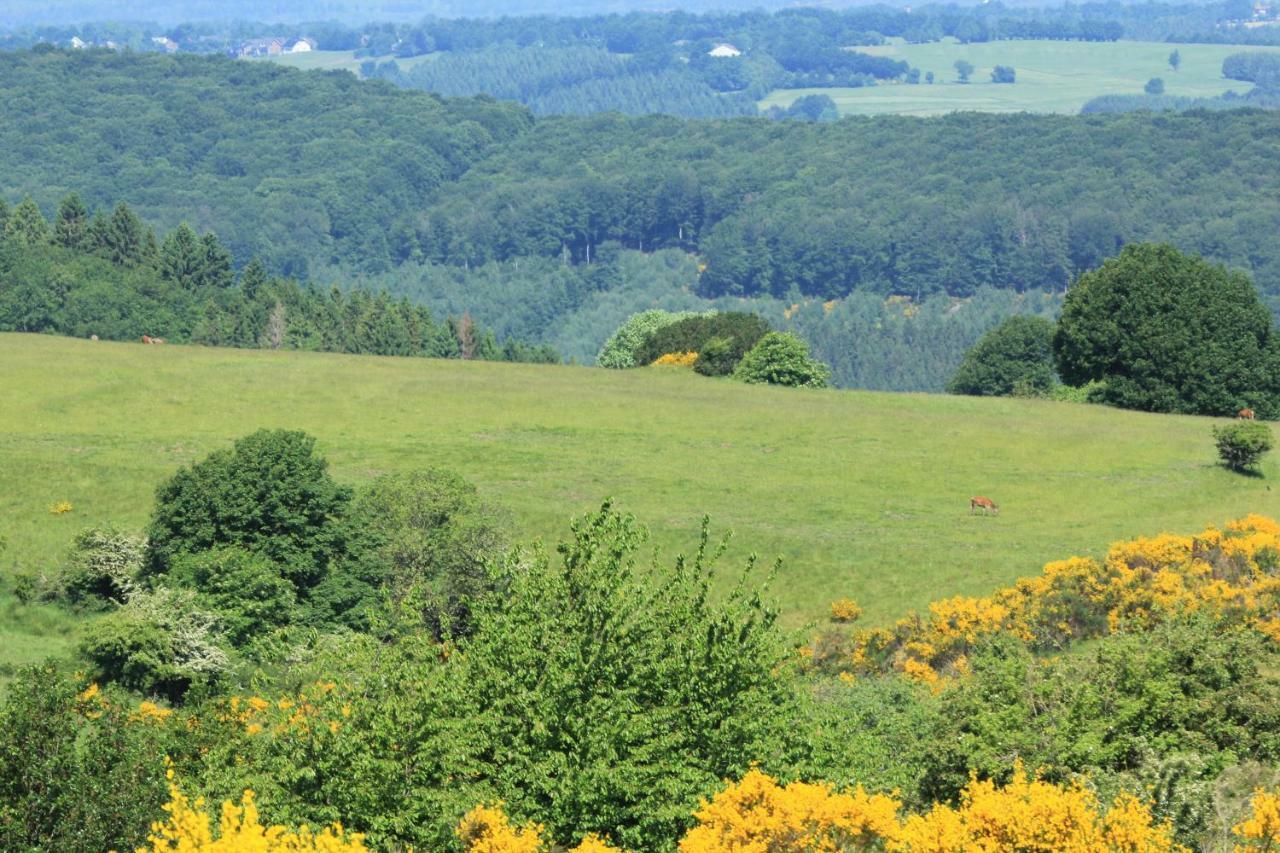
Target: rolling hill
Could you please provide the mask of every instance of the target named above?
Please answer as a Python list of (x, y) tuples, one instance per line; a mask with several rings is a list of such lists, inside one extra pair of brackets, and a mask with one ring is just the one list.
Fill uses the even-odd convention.
[[(338, 480), (356, 485), (384, 471), (436, 465), (455, 469), (510, 510), (521, 541), (557, 541), (570, 518), (596, 507), (608, 495), (647, 524), (665, 554), (694, 547), (701, 515), (710, 514), (714, 531), (736, 531), (721, 573), (727, 583), (750, 552), (784, 561), (772, 589), (791, 627), (822, 619), (829, 601), (849, 595), (864, 603), (867, 621), (878, 624), (947, 594), (984, 592), (1069, 554), (1098, 553), (1109, 541), (1167, 530), (1190, 530), (1252, 512), (1280, 515), (1280, 496), (1267, 485), (1280, 468), (1268, 462), (1262, 478), (1244, 478), (1217, 467), (1207, 419), (1154, 415), (1050, 402), (841, 391), (809, 392), (746, 386), (658, 368), (630, 371), (91, 342), (30, 335), (0, 334), (5, 403), (0, 412), (0, 530), (9, 545), (0, 557), (0, 674), (68, 647), (75, 640), (75, 620), (58, 610), (20, 606), (11, 595), (13, 574), (54, 565), (81, 527), (105, 524), (140, 529), (150, 511), (155, 488), (174, 470), (259, 427), (301, 428), (315, 435)], [(988, 494), (1002, 505), (999, 517), (969, 516), (968, 498)], [(68, 514), (49, 512), (61, 500), (73, 504)]]

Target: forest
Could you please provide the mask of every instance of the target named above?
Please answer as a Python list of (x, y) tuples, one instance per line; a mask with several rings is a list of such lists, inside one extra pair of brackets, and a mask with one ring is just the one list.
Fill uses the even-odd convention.
[(52, 226), (29, 199), (11, 211), (0, 199), (0, 331), (52, 333), (84, 338), (205, 344), (215, 346), (305, 350), (422, 357), (557, 362), (561, 356), (547, 345), (531, 346), (510, 338), (501, 344), (466, 313), (438, 322), (424, 306), (357, 289), (345, 295), (335, 288), (326, 294), (292, 280), (271, 276), (255, 258), (236, 276), (229, 253), (212, 232), (199, 237), (185, 222), (160, 241), (125, 203), (92, 215), (74, 193), (62, 201)]

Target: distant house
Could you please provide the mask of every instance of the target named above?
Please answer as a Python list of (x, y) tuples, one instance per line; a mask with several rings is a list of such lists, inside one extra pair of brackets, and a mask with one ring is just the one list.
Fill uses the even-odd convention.
[(312, 39), (308, 37), (303, 37), (288, 43), (285, 48), (285, 51), (291, 54), (309, 52), (316, 49), (317, 43)]
[(277, 37), (275, 38), (264, 38), (247, 40), (240, 45), (238, 52), (241, 57), (268, 56), (280, 55), (284, 52), (286, 39)]
[(742, 51), (732, 44), (726, 43), (720, 43), (711, 49), (707, 54), (713, 57), (736, 57), (741, 56)]
[(162, 36), (156, 36), (151, 38), (151, 42), (157, 45), (167, 52), (172, 53), (179, 51), (179, 45), (169, 38)]
[(70, 42), (70, 46), (74, 49), (84, 49), (89, 45), (77, 36), (73, 36)]

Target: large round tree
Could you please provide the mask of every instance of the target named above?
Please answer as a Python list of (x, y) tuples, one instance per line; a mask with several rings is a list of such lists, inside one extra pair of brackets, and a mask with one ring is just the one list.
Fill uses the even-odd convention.
[(950, 393), (984, 396), (1009, 396), (1018, 392), (1033, 393), (1047, 393), (1054, 385), (1054, 372), (1052, 346), (1055, 328), (1050, 320), (1034, 316), (1014, 316), (1008, 318), (985, 335), (967, 352), (947, 388)]
[(1278, 344), (1272, 320), (1249, 278), (1163, 244), (1134, 244), (1096, 270), (1083, 274), (1067, 295), (1053, 344), (1060, 377), (1071, 386), (1102, 379), (1101, 400), (1114, 405), (1142, 410), (1213, 415), (1233, 414), (1242, 407), (1251, 407), (1266, 418), (1280, 415), (1277, 399)]

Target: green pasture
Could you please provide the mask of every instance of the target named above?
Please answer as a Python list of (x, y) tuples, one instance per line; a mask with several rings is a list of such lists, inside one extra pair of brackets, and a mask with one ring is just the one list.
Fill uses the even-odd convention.
[[(761, 101), (761, 109), (776, 105), (785, 107), (804, 94), (829, 94), (843, 114), (880, 114), (935, 115), (955, 111), (1076, 113), (1090, 98), (1114, 94), (1141, 94), (1148, 80), (1157, 76), (1165, 82), (1165, 93), (1172, 96), (1213, 97), (1229, 91), (1246, 92), (1252, 84), (1222, 78), (1221, 65), (1225, 56), (1247, 50), (1276, 51), (1280, 48), (1150, 42), (1087, 42), (1044, 40), (1017, 40), (962, 44), (948, 38), (940, 42), (921, 44), (895, 43), (856, 50), (903, 60), (921, 70), (922, 83), (915, 85), (900, 83), (861, 88), (777, 90)], [(1015, 84), (992, 84), (990, 74), (995, 65), (1013, 66), (1017, 72)], [(976, 67), (969, 84), (958, 84), (954, 63), (963, 58)], [(1166, 61), (1175, 48), (1181, 53), (1180, 71), (1174, 72)], [(935, 84), (923, 83), (925, 72), (934, 71)]]
[[(363, 62), (371, 59), (380, 64), (390, 61), (393, 57), (355, 57), (353, 51), (326, 51), (314, 50), (300, 53), (289, 53), (272, 56), (252, 57), (252, 59), (270, 61), (303, 70), (346, 70), (358, 75)], [(403, 70), (407, 70), (422, 62), (431, 60), (436, 54), (425, 54), (406, 58), (394, 57), (396, 63)]]
[[(1167, 530), (1192, 531), (1253, 511), (1280, 515), (1280, 491), (1270, 490), (1280, 468), (1269, 462), (1262, 478), (1241, 477), (1216, 466), (1209, 419), (1163, 416), (1041, 401), (752, 387), (669, 368), (632, 371), (112, 343), (0, 334), (0, 533), (10, 544), (0, 558), (0, 666), (6, 669), (70, 647), (78, 625), (59, 609), (21, 607), (12, 599), (11, 575), (55, 566), (77, 529), (102, 523), (138, 529), (149, 515), (156, 486), (177, 468), (259, 427), (301, 428), (315, 435), (337, 478), (355, 485), (387, 470), (446, 465), (476, 482), (487, 496), (509, 507), (521, 539), (556, 541), (571, 519), (610, 497), (648, 524), (666, 559), (694, 547), (701, 515), (710, 514), (715, 531), (736, 534), (722, 571), (732, 576), (754, 550), (765, 564), (785, 560), (772, 590), (792, 627), (821, 619), (832, 599), (851, 595), (864, 604), (868, 621), (880, 622), (949, 594), (983, 593), (1067, 555), (1102, 552), (1110, 541)], [(968, 500), (974, 494), (990, 496), (1002, 506), (998, 517), (970, 516)], [(48, 511), (59, 500), (75, 506), (64, 516)]]

